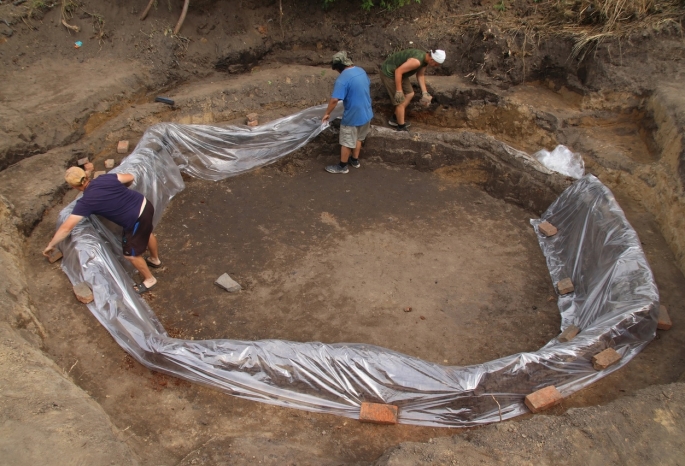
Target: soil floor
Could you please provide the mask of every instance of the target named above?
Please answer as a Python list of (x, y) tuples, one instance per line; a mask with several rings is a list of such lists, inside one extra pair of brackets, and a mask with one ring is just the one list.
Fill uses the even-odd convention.
[[(35, 372), (31, 366), (8, 369), (10, 361), (31, 364), (36, 358), (8, 350), (20, 340), (54, 361), (61, 376), (86, 393), (121, 448), (101, 463), (166, 464), (412, 465), (427, 464), (680, 464), (685, 420), (682, 383), (685, 359), (685, 278), (655, 216), (641, 203), (641, 193), (620, 179), (659, 161), (643, 101), (655, 90), (655, 77), (676, 83), (685, 75), (683, 38), (640, 36), (630, 50), (603, 47), (584, 63), (569, 59), (572, 41), (542, 41), (529, 55), (522, 36), (501, 34), (495, 25), (499, 17), (479, 2), (429, 1), (392, 12), (355, 13), (358, 6), (340, 1), (323, 13), (318, 3), (284, 3), (285, 19), (280, 23), (275, 2), (230, 3), (226, 9), (211, 1), (195, 1), (180, 35), (170, 34), (180, 10), (180, 2), (159, 3), (144, 23), (137, 19), (146, 2), (88, 0), (67, 21), (81, 27), (80, 36), (62, 26), (59, 8), (39, 8), (27, 17), (24, 4), (0, 3), (0, 171), (2, 199), (7, 198), (19, 230), (27, 236), (22, 248), (22, 265), (35, 322), (7, 320), (16, 333), (3, 333), (0, 366), (4, 387)], [(84, 306), (74, 300), (71, 285), (57, 264), (48, 265), (40, 253), (54, 232), (57, 215), (77, 194), (62, 185), (63, 168), (85, 154), (101, 169), (105, 158), (123, 158), (114, 152), (117, 140), (129, 139), (133, 148), (147, 127), (158, 122), (243, 124), (245, 114), (258, 110), (262, 123), (326, 101), (335, 77), (326, 65), (333, 52), (346, 47), (371, 76), (376, 125), (384, 125), (391, 110), (374, 70), (384, 55), (410, 44), (427, 48), (444, 47), (453, 59), (427, 77), (436, 100), (429, 111), (412, 107), (413, 132), (477, 130), (529, 152), (563, 143), (584, 154), (587, 170), (610, 185), (639, 237), (675, 326), (657, 337), (625, 367), (568, 398), (544, 416), (528, 416), (480, 429), (439, 429), (406, 425), (380, 426), (247, 401), (146, 369), (123, 351)], [(553, 286), (529, 220), (541, 215), (490, 196), (449, 167), (430, 172), (370, 157), (344, 177), (325, 173), (323, 166), (336, 162), (339, 155), (324, 143), (247, 174), (213, 183), (186, 178), (187, 189), (174, 198), (157, 229), (163, 267), (156, 272), (160, 283), (145, 297), (171, 335), (180, 338), (278, 339), (375, 344), (440, 364), (468, 365), (539, 348), (559, 333), (560, 320)], [(20, 402), (0, 392), (0, 451), (13, 464), (33, 464), (55, 452), (55, 464), (74, 464), (93, 444), (86, 425), (62, 429), (58, 404), (32, 405), (21, 413), (7, 411)], [(52, 429), (42, 442), (11, 443), (20, 414)], [(213, 284), (221, 273), (229, 273), (245, 290), (231, 295)], [(537, 0), (512, 2), (508, 14), (537, 9)], [(157, 95), (172, 96), (175, 108), (152, 102)]]
[[(181, 338), (280, 339), (304, 341), (372, 343), (441, 364), (469, 365), (542, 346), (559, 332), (555, 293), (529, 220), (538, 215), (494, 198), (447, 170), (422, 172), (410, 167), (362, 159), (362, 167), (344, 176), (332, 176), (322, 169), (337, 158), (325, 152), (314, 156), (297, 153), (281, 162), (219, 183), (186, 178), (186, 189), (173, 199), (157, 230), (164, 266), (157, 272), (159, 283), (146, 298), (172, 336)], [(73, 300), (70, 283), (55, 265), (47, 268), (39, 246), (49, 241), (60, 206), (56, 206), (36, 229), (28, 242), (30, 286), (41, 319), (49, 328), (44, 350), (104, 408), (114, 423), (147, 459), (173, 463), (198, 449), (230, 464), (248, 464), (259, 457), (264, 464), (370, 464), (395, 444), (454, 436), (455, 430), (399, 425), (390, 429), (329, 416), (278, 408), (243, 400), (145, 369), (119, 348), (86, 309)], [(651, 385), (674, 382), (685, 369), (684, 332), (678, 327), (659, 335), (630, 365), (572, 396), (551, 412), (561, 416), (568, 408), (592, 406), (614, 400)], [(626, 199), (621, 203), (640, 236), (665, 301), (676, 309), (685, 297), (685, 282), (651, 216)], [(246, 288), (235, 296), (220, 289), (212, 282), (226, 271)], [(62, 206), (71, 201), (76, 191), (66, 194)]]

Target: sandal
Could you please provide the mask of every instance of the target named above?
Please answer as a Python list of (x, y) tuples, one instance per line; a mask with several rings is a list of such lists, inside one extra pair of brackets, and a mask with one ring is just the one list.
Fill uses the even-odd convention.
[(147, 292), (151, 289), (156, 285), (156, 283), (148, 288), (144, 283), (141, 282), (140, 284), (137, 284), (133, 287), (136, 292), (140, 295), (141, 295)]
[(158, 268), (162, 266), (161, 260), (159, 264), (156, 264), (150, 261), (150, 257), (149, 256), (145, 258), (145, 261), (148, 266), (154, 268)]

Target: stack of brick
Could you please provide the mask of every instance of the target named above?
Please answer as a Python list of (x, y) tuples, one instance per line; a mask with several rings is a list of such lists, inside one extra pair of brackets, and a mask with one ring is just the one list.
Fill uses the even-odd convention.
[(251, 113), (246, 116), (247, 122), (246, 122), (248, 126), (256, 126), (259, 124), (258, 121), (258, 114), (256, 113)]

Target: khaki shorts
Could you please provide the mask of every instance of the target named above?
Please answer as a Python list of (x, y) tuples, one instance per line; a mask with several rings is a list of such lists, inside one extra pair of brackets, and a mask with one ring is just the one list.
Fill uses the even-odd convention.
[[(380, 74), (381, 80), (387, 91), (394, 106), (396, 89), (394, 78), (388, 78), (381, 70)], [(414, 92), (411, 83), (409, 82), (409, 78), (404, 78), (402, 81), (402, 90), (405, 96)]]
[(364, 141), (370, 130), (370, 121), (364, 125), (360, 126), (346, 126), (340, 125), (340, 131), (339, 142), (342, 146), (354, 149), (356, 147), (357, 141)]

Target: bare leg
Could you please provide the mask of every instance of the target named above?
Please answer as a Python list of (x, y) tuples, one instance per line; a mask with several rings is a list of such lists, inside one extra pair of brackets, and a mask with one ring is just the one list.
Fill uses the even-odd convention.
[(155, 235), (151, 233), (148, 243), (148, 249), (150, 253), (150, 257), (149, 259), (152, 263), (157, 265), (161, 263), (158, 254), (158, 243)]
[(356, 143), (356, 146), (353, 152), (353, 157), (356, 159), (360, 158), (359, 157), (362, 146), (363, 141), (358, 140)]
[(347, 163), (349, 159), (350, 154), (352, 153), (352, 149), (345, 146), (341, 146), (341, 162), (343, 163)]
[(143, 278), (143, 284), (148, 288), (154, 285), (157, 281), (150, 271), (146, 263), (144, 258), (141, 256), (123, 256), (132, 263), (132, 265), (136, 268)]
[(413, 91), (412, 93), (405, 95), (405, 100), (400, 104), (395, 107), (395, 114), (398, 125), (403, 125), (405, 122), (405, 112), (414, 95)]

